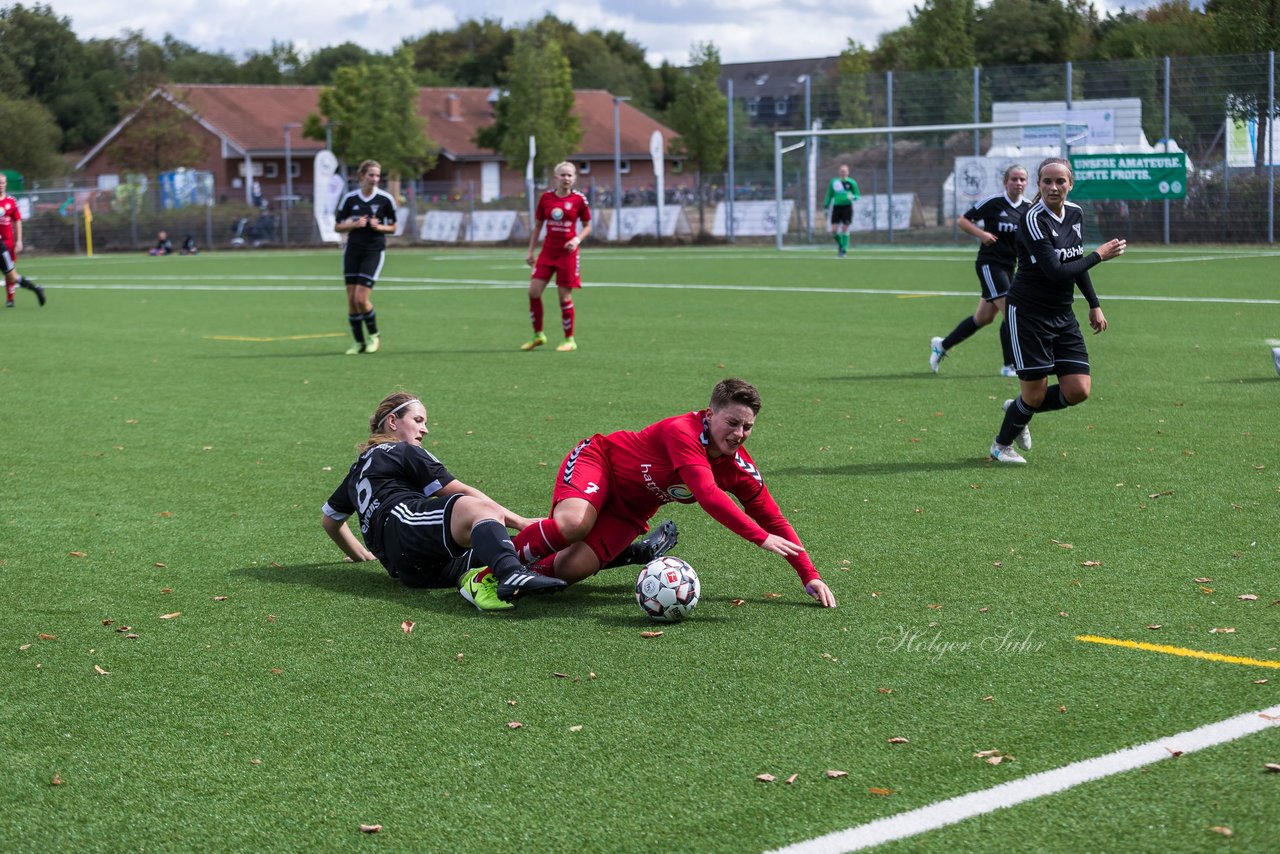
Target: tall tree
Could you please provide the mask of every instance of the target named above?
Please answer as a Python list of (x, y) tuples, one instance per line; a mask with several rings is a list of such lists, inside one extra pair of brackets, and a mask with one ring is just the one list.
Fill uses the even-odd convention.
[(419, 85), (494, 86), (501, 80), (507, 58), (513, 53), (515, 35), (502, 26), (500, 19), (486, 18), (481, 20), (469, 19), (450, 31), (433, 31), (406, 43), (413, 56), (413, 66)]
[(298, 83), (306, 85), (328, 85), (332, 83), (334, 74), (339, 67), (357, 64), (375, 59), (375, 55), (361, 46), (348, 41), (339, 45), (321, 48), (308, 56), (298, 69), (296, 77)]
[[(840, 53), (837, 66), (838, 72), (837, 94), (840, 124), (846, 127), (874, 127), (869, 79), (872, 72), (872, 52), (856, 41), (849, 38), (847, 47)], [(865, 136), (851, 137), (854, 148), (865, 144)]]
[(60, 177), (66, 172), (66, 162), (56, 154), (62, 134), (52, 114), (34, 99), (15, 99), (0, 95), (0, 127), (21, 129), (20, 133), (0, 133), (0, 161), (5, 167), (22, 173), (28, 180)]
[(235, 82), (238, 74), (237, 63), (233, 56), (224, 52), (208, 53), (170, 35), (165, 35), (161, 42), (171, 82), (205, 84)]
[(528, 137), (536, 137), (535, 173), (542, 174), (557, 162), (567, 159), (578, 150), (582, 135), (578, 117), (572, 113), (575, 104), (570, 65), (557, 41), (540, 35), (533, 27), (516, 34), (514, 51), (509, 59), (505, 77), (507, 88), (496, 104), (494, 123), (477, 131), (475, 140), (478, 145), (500, 152), (509, 165), (523, 170), (528, 161)]
[(702, 42), (693, 44), (685, 72), (677, 81), (675, 96), (667, 115), (671, 125), (680, 135), (674, 146), (676, 151), (684, 154), (687, 166), (694, 166), (697, 184), (700, 230), (705, 230), (704, 188), (703, 173), (709, 171), (719, 172), (725, 168), (727, 153), (727, 99), (718, 86), (721, 70), (719, 51), (712, 42)]
[(435, 145), (428, 139), (426, 122), (419, 114), (419, 93), (414, 81), (409, 51), (399, 51), (395, 55), (336, 69), (332, 86), (322, 91), (319, 97), (319, 113), (308, 115), (302, 132), (311, 139), (325, 140), (326, 123), (331, 127), (334, 154), (352, 164), (365, 159), (378, 159), (387, 175), (394, 177), (414, 177), (433, 168), (436, 160)]

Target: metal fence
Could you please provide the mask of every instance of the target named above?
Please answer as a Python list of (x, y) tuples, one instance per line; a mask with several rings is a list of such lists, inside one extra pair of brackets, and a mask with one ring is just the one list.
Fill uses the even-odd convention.
[[(755, 92), (731, 91), (729, 171), (696, 177), (692, 170), (666, 176), (662, 220), (658, 221), (656, 182), (631, 187), (615, 202), (612, 187), (585, 176), (579, 188), (589, 196), (596, 219), (592, 240), (652, 240), (661, 228), (662, 240), (773, 240), (774, 233), (738, 227), (738, 208), (754, 203), (762, 209), (775, 202), (774, 131), (993, 122), (1001, 105), (1049, 101), (1077, 109), (1087, 103), (1136, 103), (1143, 138), (1157, 148), (1167, 139), (1188, 158), (1186, 197), (1173, 201), (1085, 201), (1098, 231), (1144, 242), (1270, 243), (1275, 240), (1275, 53), (853, 75), (820, 80), (796, 79), (787, 98), (761, 99)], [(153, 245), (162, 229), (177, 243), (189, 234), (203, 248), (309, 245), (321, 241), (310, 203), (272, 199), (263, 210), (210, 193), (205, 204), (166, 208), (158, 179), (103, 189), (76, 181), (32, 182), (17, 196), (24, 207), (24, 241), (28, 252), (83, 253), (89, 246), (83, 209), (90, 209), (94, 251), (142, 251)], [(829, 240), (810, 170), (818, 176), (817, 187), (844, 162), (866, 196), (910, 194), (913, 214), (903, 227), (872, 230), (863, 240), (939, 244), (972, 242), (955, 227), (945, 188), (957, 157), (987, 153), (994, 141), (990, 131), (926, 134), (813, 140), (812, 167), (795, 157), (783, 167), (782, 194), (793, 212), (785, 221), (787, 240), (798, 245)], [(522, 195), (481, 202), (477, 187), (409, 182), (400, 188), (406, 222), (400, 242), (525, 241), (528, 234), (528, 199)], [(311, 199), (311, 187), (295, 183), (295, 198)], [(621, 214), (619, 228), (612, 226), (615, 209)]]

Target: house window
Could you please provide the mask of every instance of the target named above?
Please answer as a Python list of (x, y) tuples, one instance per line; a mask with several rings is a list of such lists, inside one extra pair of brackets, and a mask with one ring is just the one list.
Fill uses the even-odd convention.
[(671, 161), (671, 171), (675, 174), (682, 174), (685, 168), (685, 164), (684, 160), (678, 160), (674, 161)]
[(296, 159), (291, 159), (290, 168), (290, 175), (294, 178), (299, 178), (302, 173), (302, 165), (300, 161)]
[(784, 97), (775, 99), (774, 106), (775, 114), (779, 116), (786, 116), (788, 109), (788, 104), (789, 98)]
[(272, 162), (268, 162), (264, 164), (264, 177), (271, 179), (279, 177), (279, 164)]
[(619, 161), (619, 174), (629, 174), (631, 171), (631, 161), (623, 159)]
[(749, 116), (754, 117), (758, 116), (760, 99), (758, 98), (748, 98), (746, 101), (746, 109)]
[(575, 163), (578, 175), (586, 175), (591, 173), (591, 163), (588, 161), (579, 161)]

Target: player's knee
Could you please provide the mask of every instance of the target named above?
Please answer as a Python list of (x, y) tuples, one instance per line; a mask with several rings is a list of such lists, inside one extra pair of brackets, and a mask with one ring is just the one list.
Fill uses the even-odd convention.
[(1068, 385), (1064, 385), (1063, 392), (1063, 396), (1068, 405), (1074, 406), (1084, 402), (1089, 398), (1091, 389), (1089, 382), (1083, 383), (1075, 383)]
[(584, 506), (576, 507), (568, 502), (560, 502), (553, 513), (553, 517), (563, 537), (571, 543), (578, 542), (584, 539), (594, 525), (595, 515), (594, 508), (584, 502)]

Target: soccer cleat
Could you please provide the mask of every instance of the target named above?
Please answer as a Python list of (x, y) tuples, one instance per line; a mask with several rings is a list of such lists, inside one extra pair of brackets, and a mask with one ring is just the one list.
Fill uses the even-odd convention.
[(1025, 464), (1027, 461), (1010, 445), (1003, 445), (993, 442), (990, 449), (989, 454), (992, 460), (999, 463), (1014, 464)]
[(481, 611), (488, 611), (507, 610), (515, 607), (513, 603), (503, 601), (498, 596), (496, 579), (488, 568), (472, 569), (463, 575), (459, 588), (459, 592), (462, 597)]
[(573, 337), (568, 338), (556, 348), (556, 352), (572, 352), (577, 350), (577, 344)]
[(669, 519), (664, 521), (660, 525), (639, 541), (638, 546), (647, 551), (648, 555), (640, 554), (640, 563), (647, 563), (663, 556), (669, 552), (677, 544), (678, 534), (675, 522)]
[(345, 355), (355, 355), (364, 353), (366, 350), (365, 342), (360, 341), (355, 343), (345, 351)]
[(942, 348), (943, 337), (933, 337), (930, 342), (931, 352), (929, 363), (932, 372), (937, 374), (940, 362), (946, 355), (946, 350)]
[(523, 351), (530, 351), (547, 343), (547, 338), (544, 332), (537, 332), (530, 341), (526, 342), (519, 347)]
[(372, 333), (366, 347), (364, 352), (369, 353), (375, 353), (379, 351), (380, 347), (380, 333)]
[(1017, 378), (1018, 375), (1016, 369), (1010, 365), (1006, 365), (1001, 367), (999, 374), (1001, 377), (1012, 378)]
[(1280, 374), (1280, 347), (1274, 347), (1272, 351), (1277, 373)]
[(14, 308), (15, 304), (13, 299), (6, 299), (6, 308)]
[[(1032, 447), (1032, 439), (1029, 430), (1029, 425), (1025, 425), (1021, 431), (1015, 439), (1015, 443), (1023, 450), (1030, 450)], [(1013, 403), (1013, 399), (1009, 399), (1004, 402), (1002, 406), (1006, 412)]]
[(560, 591), (567, 586), (567, 582), (562, 579), (547, 576), (522, 568), (498, 580), (496, 587), (496, 595), (501, 601), (510, 602), (517, 598), (536, 593), (551, 593)]

